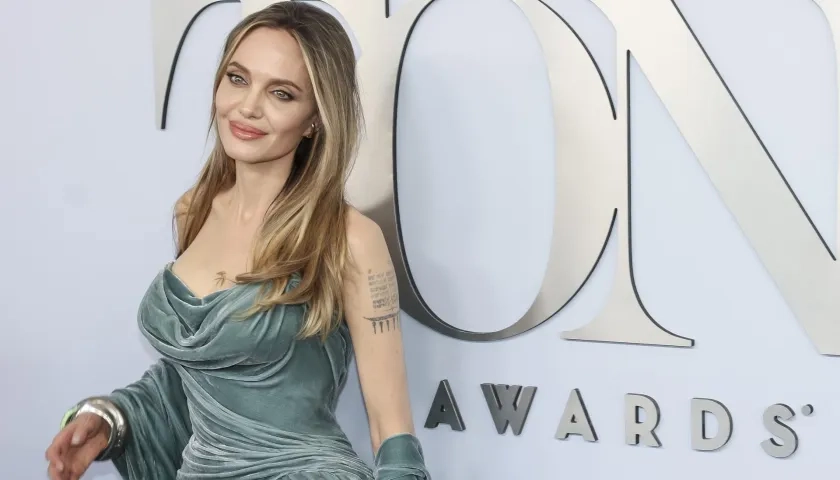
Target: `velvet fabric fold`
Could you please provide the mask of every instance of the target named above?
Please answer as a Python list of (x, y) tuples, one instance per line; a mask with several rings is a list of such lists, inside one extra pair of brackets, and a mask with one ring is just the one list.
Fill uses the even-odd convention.
[[(359, 458), (333, 415), (353, 353), (348, 329), (345, 324), (323, 342), (319, 339), (296, 340), (295, 336), (306, 313), (306, 305), (284, 305), (243, 320), (232, 316), (251, 305), (259, 289), (254, 285), (239, 285), (198, 299), (172, 271), (169, 263), (155, 278), (142, 300), (138, 316), (140, 331), (163, 357), (136, 382), (113, 392), (111, 398), (124, 412), (129, 422), (129, 438), (124, 453), (112, 460), (121, 476), (128, 480), (429, 480), (419, 442), (413, 435), (403, 434), (388, 438), (379, 448), (373, 469)], [(300, 280), (295, 276), (287, 288), (294, 288)]]
[(413, 435), (407, 433), (392, 436), (386, 439), (381, 445), (376, 455), (374, 463), (374, 474), (375, 480), (416, 480), (431, 479), (431, 475), (426, 469), (421, 445), (418, 439)]
[(126, 445), (124, 453), (112, 461), (120, 474), (124, 479), (174, 479), (182, 461), (182, 453), (192, 433), (192, 426), (189, 419), (189, 413), (180, 378), (172, 364), (162, 358), (148, 370), (139, 381), (112, 393), (110, 398), (129, 417), (129, 440)]

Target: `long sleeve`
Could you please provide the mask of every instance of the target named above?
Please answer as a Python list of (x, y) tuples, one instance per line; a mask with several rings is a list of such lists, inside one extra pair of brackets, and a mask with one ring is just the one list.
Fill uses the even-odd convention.
[(165, 360), (159, 360), (136, 382), (113, 392), (109, 398), (123, 411), (129, 426), (128, 438), (124, 452), (112, 460), (123, 479), (131, 480), (174, 479), (181, 465), (182, 453), (191, 435), (192, 428), (181, 378), (173, 365)]
[(427, 470), (421, 445), (418, 439), (413, 435), (405, 433), (392, 436), (388, 438), (381, 444), (374, 461), (374, 480), (431, 480), (431, 476)]

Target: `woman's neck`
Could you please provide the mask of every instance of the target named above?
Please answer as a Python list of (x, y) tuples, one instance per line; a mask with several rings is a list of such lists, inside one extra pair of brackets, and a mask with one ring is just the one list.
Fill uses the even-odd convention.
[(266, 162), (252, 163), (236, 162), (236, 181), (223, 200), (223, 205), (230, 215), (232, 220), (237, 223), (250, 223), (257, 219), (261, 220), (271, 204), (283, 188), (290, 175), (292, 158)]

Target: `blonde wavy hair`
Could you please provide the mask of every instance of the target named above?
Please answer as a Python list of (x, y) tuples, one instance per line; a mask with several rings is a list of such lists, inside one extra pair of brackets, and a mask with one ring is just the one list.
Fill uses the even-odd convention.
[[(313, 87), (319, 119), (319, 127), (312, 138), (303, 138), (295, 153), (289, 179), (268, 209), (254, 243), (251, 271), (236, 277), (238, 283), (263, 283), (261, 293), (248, 315), (285, 303), (306, 303), (309, 311), (298, 335), (303, 338), (318, 335), (324, 338), (343, 320), (342, 287), (349, 262), (346, 222), (348, 206), (345, 199), (345, 183), (357, 148), (362, 122), (362, 116), (356, 77), (356, 60), (351, 41), (341, 24), (328, 12), (302, 1), (278, 2), (245, 18), (227, 36), (214, 84), (214, 92), (218, 89), (232, 55), (245, 36), (257, 28), (282, 29), (291, 34), (300, 46)], [(216, 195), (233, 186), (236, 177), (234, 160), (227, 155), (217, 135), (215, 145), (196, 182), (179, 200), (174, 216), (177, 256), (181, 255), (194, 240), (207, 218)], [(300, 282), (296, 287), (285, 292), (294, 274), (300, 274)], [(211, 128), (217, 131), (215, 104), (211, 110)]]

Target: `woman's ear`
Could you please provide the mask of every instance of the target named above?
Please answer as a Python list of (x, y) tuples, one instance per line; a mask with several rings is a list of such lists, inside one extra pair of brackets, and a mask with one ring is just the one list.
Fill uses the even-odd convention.
[(304, 137), (312, 138), (318, 131), (320, 127), (319, 120), (316, 116), (312, 121), (309, 126), (304, 133)]

